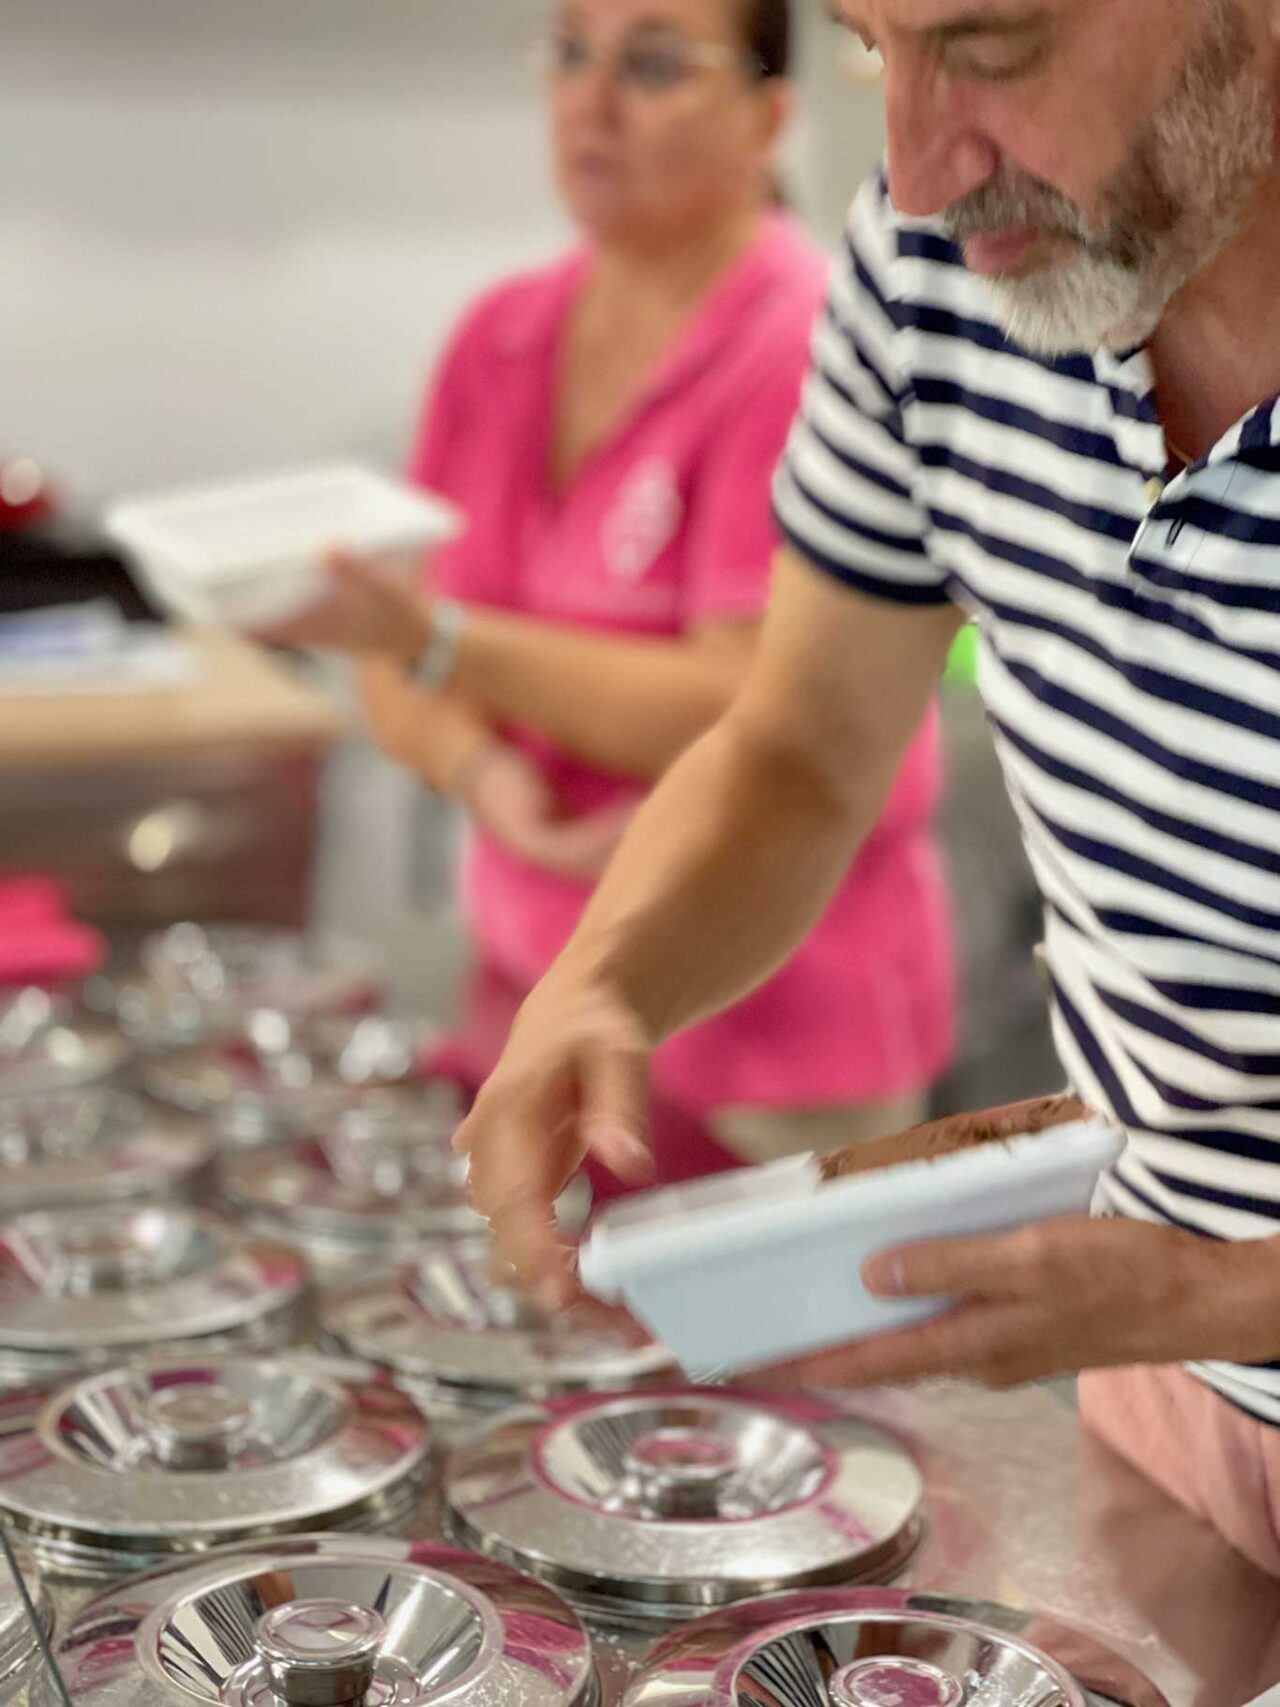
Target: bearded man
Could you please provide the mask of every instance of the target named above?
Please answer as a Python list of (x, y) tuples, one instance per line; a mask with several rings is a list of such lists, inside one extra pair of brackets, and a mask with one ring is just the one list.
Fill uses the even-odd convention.
[(645, 1062), (671, 1032), (736, 999), (777, 965), (817, 917), (871, 823), (963, 618), (981, 628), (981, 686), (1044, 905), (1056, 1038), (1075, 1093), (1127, 1136), (1098, 1216), (1047, 1223), (1004, 1238), (939, 1242), (875, 1259), (866, 1277), (879, 1292), (956, 1297), (952, 1313), (806, 1366), (808, 1379), (872, 1383), (947, 1372), (1004, 1384), (1080, 1369), (1084, 1420), (1267, 1569), (1280, 1576), (1280, 143), (1279, 0), (839, 0), (839, 19), (884, 56), (888, 170), (857, 199), (775, 502), (786, 541), (767, 630), (748, 686), (722, 722), (679, 761), (637, 819), (575, 938), (521, 1014), (503, 1060), (459, 1139), (472, 1158), (473, 1191), (514, 1261), (554, 1299), (572, 1294), (571, 1268), (551, 1229), (551, 1199), (589, 1147), (620, 1174), (642, 1174)]

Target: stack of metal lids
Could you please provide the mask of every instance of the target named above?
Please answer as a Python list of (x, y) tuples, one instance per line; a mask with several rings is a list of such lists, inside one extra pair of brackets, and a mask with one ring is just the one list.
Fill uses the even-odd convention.
[[(5, 1560), (0, 1557), (0, 1707), (11, 1707), (26, 1695), (40, 1668), (41, 1660), (38, 1637), (31, 1624), (27, 1609)], [(53, 1609), (47, 1592), (40, 1583), (28, 1582), (35, 1613), (47, 1638), (53, 1630)]]
[(0, 1222), (0, 1387), (42, 1384), (86, 1367), (99, 1367), (168, 1343), (211, 1350), (240, 1345), (269, 1346), (291, 1343), (299, 1328), (309, 1286), (305, 1266), (295, 1251), (283, 1245), (243, 1234), (219, 1220), (175, 1204), (35, 1211)]
[(108, 1086), (93, 1085), (26, 1096), (0, 1097), (0, 1201), (6, 1213), (134, 1199), (190, 1196), (200, 1184), (213, 1155), (213, 1138), (195, 1128), (158, 1117), (133, 1096)]
[(77, 1088), (107, 1079), (127, 1063), (132, 1053), (129, 1043), (111, 1026), (76, 1013), (69, 1004), (34, 986), (0, 998), (0, 1098), (24, 1098)]
[(237, 1033), (249, 1012), (265, 1008), (294, 1018), (327, 1013), (357, 1013), (374, 1007), (382, 990), (375, 968), (365, 955), (345, 945), (319, 941), (298, 932), (247, 924), (195, 924), (176, 924), (143, 940), (135, 967), (89, 980), (85, 998), (115, 1019), (123, 1032), (147, 1048), (169, 1048)]
[(380, 1365), (428, 1408), (461, 1413), (498, 1410), (522, 1402), (581, 1392), (623, 1391), (672, 1372), (671, 1356), (628, 1316), (587, 1299), (566, 1313), (548, 1316), (517, 1289), (511, 1276), (500, 1268), (492, 1243), (485, 1237), (429, 1244), (415, 1260), (396, 1269), (349, 1282), (326, 1293), (318, 1306), (322, 1329), (332, 1346)]
[[(347, 1117), (320, 1138), (294, 1140), (261, 1149), (227, 1153), (219, 1168), (223, 1200), (250, 1228), (297, 1243), (320, 1275), (339, 1280), (355, 1265), (390, 1264), (417, 1251), (426, 1241), (476, 1235), (485, 1225), (466, 1200), (466, 1163), (412, 1121)], [(579, 1231), (591, 1206), (586, 1179), (577, 1179), (560, 1200), (565, 1227)]]
[(583, 1398), (526, 1407), (462, 1441), (451, 1457), (445, 1476), (445, 1520), (451, 1536), (547, 1581), (583, 1610), (625, 1624), (688, 1619), (709, 1608), (810, 1583), (892, 1581), (915, 1551), (923, 1532), (923, 1478), (912, 1456), (888, 1433), (815, 1400), (759, 1397), (727, 1390), (688, 1388), (669, 1392)]
[(624, 1707), (1105, 1707), (1171, 1707), (1162, 1693), (1125, 1661), (1093, 1637), (1034, 1614), (981, 1602), (889, 1589), (797, 1593), (723, 1610), (675, 1632), (656, 1645), (624, 1696)]
[(315, 1132), (353, 1112), (371, 1120), (414, 1122), (425, 1137), (442, 1142), (451, 1136), (461, 1117), (461, 1104), (453, 1087), (425, 1079), (421, 1065), (432, 1036), (429, 1028), (377, 1015), (335, 1016), (296, 1021), (276, 1009), (256, 1009), (235, 1036), (188, 1047), (148, 1061), (142, 1076), (150, 1095), (185, 1112), (214, 1119), (220, 1136), (233, 1144), (258, 1145), (276, 1138)]
[(233, 1355), (215, 1358), (152, 1359), (83, 1377), (48, 1394), (12, 1396), (0, 1409), (0, 1515), (44, 1568), (73, 1576), (103, 1577), (139, 1570), (184, 1553), (321, 1528), (396, 1533), (408, 1528), (435, 1466), (430, 1427), (408, 1397), (366, 1370), (310, 1357)]
[[(314, 1536), (246, 1551), (225, 1552), (179, 1571), (154, 1573), (103, 1595), (80, 1611), (59, 1643), (58, 1660), (72, 1701), (92, 1698), (98, 1707), (277, 1707), (421, 1707), (443, 1701), (454, 1707), (597, 1707), (599, 1690), (589, 1637), (574, 1615), (548, 1589), (495, 1563), (436, 1545), (354, 1537)], [(57, 1707), (53, 1690), (35, 1694), (38, 1707)]]

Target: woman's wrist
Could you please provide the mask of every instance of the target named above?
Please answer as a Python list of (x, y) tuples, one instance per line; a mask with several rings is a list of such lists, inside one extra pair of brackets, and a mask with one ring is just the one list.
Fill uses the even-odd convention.
[(480, 776), (507, 751), (507, 743), (489, 730), (478, 734), (452, 759), (439, 783), (439, 792), (462, 804), (466, 805)]

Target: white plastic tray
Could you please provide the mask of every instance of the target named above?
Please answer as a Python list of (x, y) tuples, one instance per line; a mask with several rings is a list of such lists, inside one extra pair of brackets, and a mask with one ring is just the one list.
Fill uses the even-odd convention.
[(950, 1307), (947, 1299), (892, 1300), (872, 1297), (859, 1278), (863, 1263), (875, 1252), (932, 1238), (1007, 1231), (1038, 1220), (1089, 1210), (1099, 1174), (1116, 1160), (1123, 1146), (1121, 1134), (1099, 1122), (1082, 1122), (924, 1162), (912, 1162), (822, 1184), (817, 1159), (806, 1156), (625, 1199), (601, 1213), (580, 1253), (580, 1274), (586, 1290), (607, 1301), (625, 1303), (695, 1376), (748, 1368), (864, 1338), (935, 1315)]
[(323, 551), (338, 544), (370, 556), (424, 550), (444, 543), (461, 532), (462, 518), (448, 503), (358, 465), (333, 463), (230, 483), (218, 483), (118, 502), (104, 516), (105, 531), (131, 558), (156, 600), (172, 613), (193, 621), (250, 629), (287, 621), (318, 599), (324, 588)]

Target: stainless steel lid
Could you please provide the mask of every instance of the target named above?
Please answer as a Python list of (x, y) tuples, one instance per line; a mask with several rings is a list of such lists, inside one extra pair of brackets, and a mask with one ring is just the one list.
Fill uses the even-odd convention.
[(719, 1611), (666, 1637), (653, 1650), (624, 1697), (624, 1707), (1171, 1707), (1162, 1692), (1096, 1638), (1029, 1612), (932, 1594), (867, 1589), (811, 1591)]
[(164, 1197), (184, 1194), (193, 1188), (212, 1157), (213, 1145), (209, 1135), (159, 1119), (136, 1098), (108, 1087), (94, 1086), (24, 1097), (0, 1097), (0, 1200), (7, 1213), (141, 1197)]
[[(18, 1687), (29, 1679), (31, 1669), (39, 1658), (39, 1646), (36, 1632), (31, 1626), (26, 1608), (5, 1559), (0, 1558), (0, 1703), (16, 1699)], [(53, 1627), (52, 1603), (42, 1584), (30, 1579), (27, 1586), (46, 1638), (51, 1635)]]
[[(58, 1656), (72, 1699), (108, 1707), (189, 1707), (192, 1701), (236, 1707), (418, 1707), (445, 1700), (453, 1707), (593, 1707), (599, 1694), (588, 1636), (572, 1613), (547, 1588), (487, 1560), (432, 1544), (331, 1536), (313, 1536), (250, 1551), (226, 1552), (179, 1571), (156, 1572), (102, 1596), (83, 1609), (59, 1645)], [(36, 1695), (43, 1707), (54, 1707), (52, 1691)]]
[(129, 1044), (113, 1027), (75, 1014), (70, 1005), (38, 988), (31, 988), (0, 996), (0, 1097), (25, 1097), (83, 1086), (109, 1077), (126, 1063), (131, 1053)]
[(114, 1016), (127, 1034), (151, 1046), (170, 1047), (236, 1031), (252, 1010), (266, 1007), (293, 1018), (319, 1014), (363, 1011), (377, 1004), (381, 983), (369, 959), (351, 946), (312, 938), (296, 932), (247, 924), (201, 924), (185, 922), (144, 939), (134, 970), (92, 978), (86, 986), (86, 1001)]
[(362, 1381), (347, 1364), (327, 1364), (319, 1358), (233, 1356), (201, 1359), (151, 1359), (84, 1378), (52, 1394), (8, 1402), (0, 1435), (0, 1518), (24, 1533), (36, 1557), (47, 1567), (93, 1575), (142, 1569), (170, 1555), (299, 1530), (346, 1527), (394, 1531), (409, 1524), (434, 1465), (430, 1428), (410, 1398), (367, 1370)]
[(452, 1457), (444, 1479), (447, 1522), (456, 1537), (556, 1585), (577, 1605), (627, 1622), (689, 1618), (708, 1608), (802, 1584), (892, 1579), (922, 1538), (922, 1477), (913, 1457), (886, 1432), (809, 1398), (767, 1398), (720, 1389), (686, 1388), (665, 1393), (567, 1400), (526, 1408), (462, 1442)]
[(389, 1368), (424, 1401), (473, 1408), (507, 1407), (517, 1399), (541, 1399), (574, 1392), (624, 1390), (672, 1370), (670, 1355), (627, 1315), (589, 1300), (569, 1312), (549, 1317), (503, 1279), (491, 1240), (479, 1238), (428, 1246), (410, 1266), (334, 1289), (322, 1298), (319, 1313), (324, 1332), (341, 1348)]
[(15, 1351), (105, 1355), (166, 1340), (225, 1334), (299, 1304), (306, 1290), (305, 1266), (291, 1249), (243, 1236), (219, 1221), (175, 1204), (33, 1212), (0, 1222), (0, 1356)]
[(322, 1248), (394, 1255), (427, 1238), (474, 1232), (483, 1225), (467, 1203), (465, 1167), (450, 1148), (399, 1122), (375, 1122), (364, 1126), (342, 1121), (320, 1138), (288, 1140), (263, 1149), (224, 1155), (219, 1171), (222, 1194), (229, 1205), (255, 1225), (280, 1232), (312, 1251)]
[[(263, 1148), (223, 1156), (218, 1175), (224, 1200), (248, 1225), (298, 1244), (323, 1272), (339, 1277), (350, 1259), (390, 1262), (418, 1251), (425, 1242), (483, 1233), (485, 1224), (466, 1201), (466, 1164), (429, 1129), (398, 1118), (382, 1119), (359, 1115), (338, 1120), (322, 1137), (287, 1141)], [(558, 1203), (559, 1223), (570, 1236), (580, 1232), (590, 1210), (591, 1191), (584, 1176), (571, 1181)]]
[(220, 1131), (232, 1141), (255, 1145), (275, 1137), (315, 1131), (355, 1109), (369, 1119), (413, 1121), (439, 1142), (450, 1138), (463, 1113), (454, 1088), (424, 1080), (420, 1065), (431, 1035), (426, 1027), (371, 1014), (357, 1018), (334, 1016), (296, 1022), (277, 1010), (258, 1010), (248, 1016), (242, 1034), (232, 1040), (189, 1047), (150, 1061), (142, 1074), (147, 1091), (159, 1100), (190, 1113), (216, 1116)]

